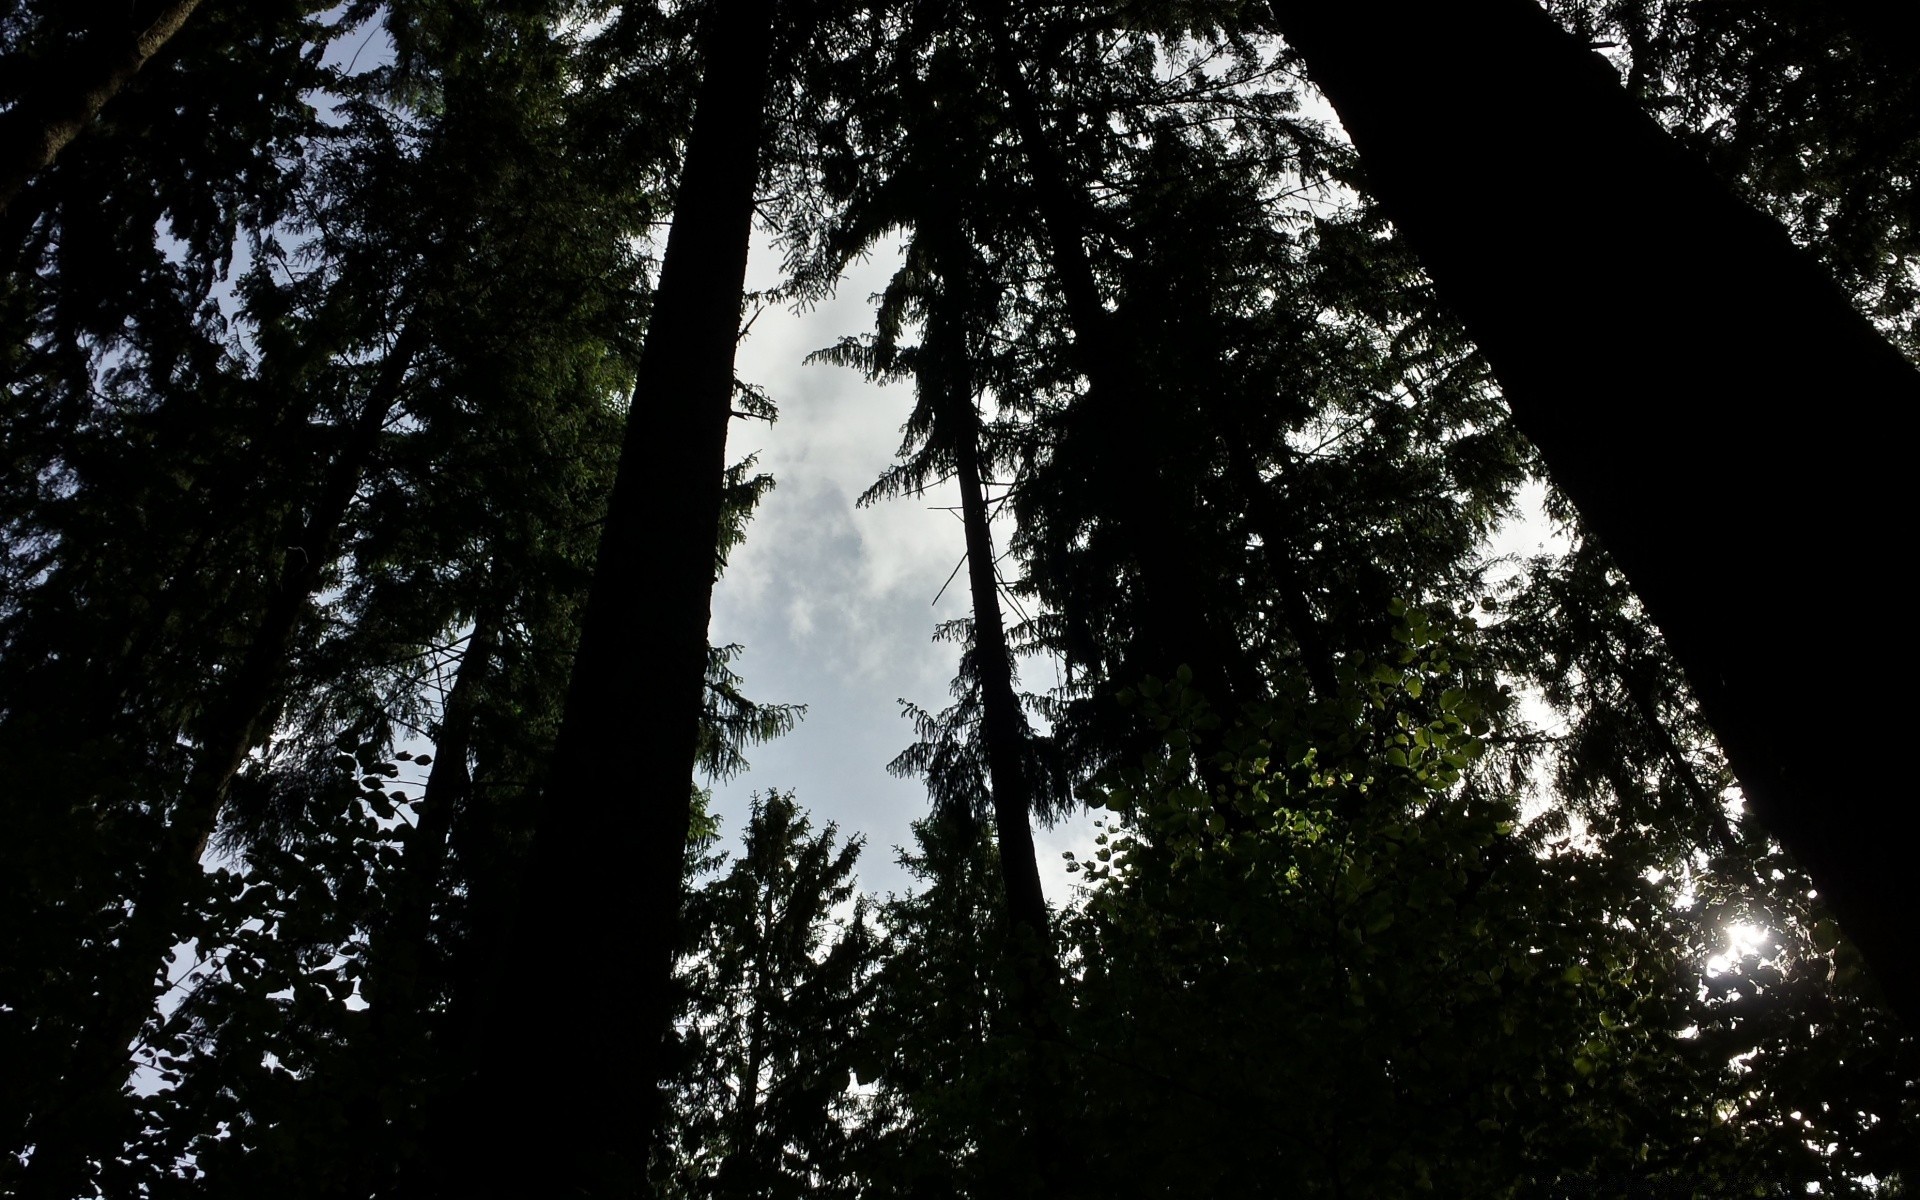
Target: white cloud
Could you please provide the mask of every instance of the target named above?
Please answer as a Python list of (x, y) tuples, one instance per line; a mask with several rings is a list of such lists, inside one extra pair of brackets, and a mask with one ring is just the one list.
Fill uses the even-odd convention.
[[(899, 716), (899, 696), (934, 707), (942, 703), (957, 660), (955, 647), (929, 642), (936, 622), (964, 613), (964, 590), (949, 589), (937, 607), (930, 602), (961, 555), (959, 522), (926, 506), (948, 499), (898, 500), (857, 511), (853, 502), (891, 462), (914, 397), (909, 386), (876, 387), (848, 369), (802, 363), (807, 353), (871, 328), (870, 294), (883, 288), (896, 257), (885, 247), (844, 282), (837, 297), (804, 315), (777, 308), (760, 313), (740, 351), (739, 373), (765, 388), (781, 411), (775, 426), (735, 422), (729, 457), (759, 452), (759, 466), (777, 478), (716, 592), (711, 637), (747, 647), (736, 666), (757, 701), (807, 703), (810, 711), (795, 734), (748, 752), (755, 767), (739, 780), (715, 787), (716, 806), (731, 837), (744, 820), (746, 798), (755, 789), (792, 788), (817, 819), (869, 837), (861, 877), (868, 890), (905, 889), (908, 881), (893, 862), (892, 846), (910, 841), (909, 824), (927, 810), (920, 783), (888, 777), (884, 766), (909, 740), (912, 732)], [(756, 240), (749, 287), (770, 285), (779, 259), (763, 238)]]

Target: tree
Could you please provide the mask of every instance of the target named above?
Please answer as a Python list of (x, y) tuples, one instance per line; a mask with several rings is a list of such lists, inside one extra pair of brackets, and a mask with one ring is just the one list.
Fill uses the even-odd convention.
[[(656, 1186), (667, 1196), (767, 1197), (852, 1194), (848, 1186), (860, 1100), (851, 1090), (853, 1065), (863, 1042), (877, 948), (863, 898), (855, 898), (854, 869), (862, 843), (856, 838), (837, 845), (837, 828), (830, 824), (816, 834), (790, 794), (756, 795), (741, 837), (742, 852), (729, 871), (690, 891), (684, 922), (688, 940), (679, 967), (686, 1005), (678, 1021), (668, 1138), (655, 1166)], [(701, 863), (702, 875), (725, 867), (724, 854)]]
[[(901, 456), (913, 456), (861, 498), (922, 490), (933, 472), (950, 469), (960, 492), (972, 617), (956, 632), (964, 647), (953, 707), (935, 717), (908, 706), (920, 739), (889, 764), (890, 771), (925, 776), (940, 820), (952, 829), (970, 829), (981, 815), (991, 817), (1005, 915), (996, 940), (1004, 951), (1012, 997), (1026, 1036), (1027, 1087), (1023, 1088), (1025, 1169), (1009, 1179), (1006, 1186), (1059, 1194), (1071, 1187), (1076, 1152), (1060, 1126), (1059, 967), (1052, 925), (1034, 847), (1032, 821), (1048, 819), (1065, 797), (1045, 744), (1033, 735), (1019, 694), (1001, 606), (1001, 588), (982, 469), (988, 459), (972, 369), (972, 250), (952, 212), (923, 217), (914, 249), (924, 260), (895, 278), (897, 293), (917, 282), (924, 288), (925, 339), (910, 355), (920, 398)], [(892, 346), (874, 353), (876, 363), (892, 356)], [(898, 321), (882, 313), (883, 328)], [(915, 454), (915, 434), (925, 441)]]
[(184, 25), (201, 0), (174, 0), (156, 5), (136, 5), (124, 16), (96, 7), (91, 24), (66, 54), (32, 63), (34, 86), (17, 97), (0, 122), (0, 217), (36, 173), (47, 167)]
[(1032, 1132), (1024, 1099), (1030, 1094), (1032, 1037), (1011, 1001), (1013, 963), (996, 948), (1005, 927), (1002, 875), (985, 819), (947, 808), (914, 824), (914, 847), (898, 851), (899, 861), (921, 886), (905, 895), (890, 895), (875, 908), (885, 941), (859, 1074), (874, 1090), (856, 1164), (861, 1179), (877, 1193), (929, 1197), (1004, 1195), (1034, 1186)]
[[(1909, 1023), (1920, 1020), (1920, 974), (1907, 956), (1901, 865), (1920, 818), (1890, 810), (1836, 779), (1824, 739), (1803, 736), (1782, 698), (1840, 697), (1858, 692), (1853, 622), (1810, 615), (1883, 606), (1898, 594), (1890, 555), (1833, 556), (1813, 571), (1779, 570), (1782, 531), (1852, 521), (1881, 507), (1875, 483), (1895, 470), (1887, 441), (1866, 436), (1840, 454), (1811, 454), (1794, 422), (1775, 419), (1817, 396), (1842, 395), (1863, 416), (1920, 398), (1920, 377), (1777, 226), (1741, 203), (1634, 107), (1605, 65), (1530, 4), (1515, 0), (1458, 13), (1412, 4), (1275, 6), (1275, 21), (1342, 116), (1375, 190), (1493, 366), (1520, 428), (1642, 599), (1686, 673), (1755, 811), (1809, 873)], [(1792, 653), (1776, 654), (1784, 613), (1804, 614)], [(1606, 238), (1604, 273), (1569, 269), (1592, 254), (1600, 230)], [(1465, 120), (1439, 129), (1435, 96)], [(1686, 295), (1685, 315), (1648, 297)]]
[[(480, 1072), (492, 1104), (481, 1112), (507, 1150), (507, 1162), (489, 1165), (486, 1186), (504, 1193), (557, 1187), (608, 1195), (628, 1194), (642, 1186), (647, 1131), (657, 1126), (660, 1046), (671, 1013), (670, 976), (690, 817), (687, 806), (707, 664), (706, 632), (721, 526), (725, 442), (734, 391), (733, 364), (774, 25), (772, 0), (745, 0), (710, 12), (703, 34), (704, 70), (653, 309), (555, 756), (506, 960), (554, 962), (560, 980), (505, 964), (490, 1020), (505, 1048)], [(624, 743), (632, 756), (615, 759), (608, 748)], [(528, 1107), (532, 1095), (559, 1101)]]
[[(867, 344), (850, 339), (814, 357), (863, 369), (871, 379), (912, 376), (918, 397), (896, 465), (860, 497), (861, 504), (922, 493), (943, 478), (954, 478), (960, 490), (971, 615), (960, 636), (968, 643), (954, 691), (959, 704), (936, 719), (912, 707), (922, 739), (890, 765), (896, 773), (923, 775), (945, 821), (967, 821), (979, 810), (991, 813), (1003, 876), (1011, 952), (1022, 965), (1026, 1008), (1036, 1032), (1050, 1024), (1043, 1011), (1055, 986), (1050, 922), (1033, 849), (1030, 820), (1049, 818), (1061, 800), (1022, 708), (1006, 632), (985, 476), (997, 456), (981, 417), (974, 365), (983, 326), (1000, 305), (976, 294), (979, 257), (962, 215), (978, 205), (951, 159), (963, 142), (950, 117), (930, 117), (910, 135), (912, 151), (897, 173), (888, 198), (912, 197), (916, 206), (896, 213), (858, 209), (845, 220), (856, 228), (875, 229), (895, 220), (913, 224), (914, 237), (877, 315), (878, 332)], [(901, 346), (902, 327), (915, 317), (925, 326), (921, 345)]]

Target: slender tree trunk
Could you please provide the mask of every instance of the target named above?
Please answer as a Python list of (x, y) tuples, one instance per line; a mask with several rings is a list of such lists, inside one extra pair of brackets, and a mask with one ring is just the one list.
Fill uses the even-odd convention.
[(1900, 671), (1878, 631), (1898, 629), (1907, 588), (1898, 586), (1888, 484), (1909, 474), (1899, 421), (1920, 406), (1920, 374), (1855, 312), (1830, 278), (1772, 221), (1745, 204), (1631, 102), (1607, 66), (1529, 0), (1280, 2), (1274, 19), (1335, 107), (1358, 149), (1368, 181), (1491, 362), (1519, 426), (1640, 596), (1685, 672), (1757, 816), (1804, 867), (1911, 1028), (1920, 1028), (1920, 959), (1912, 954), (1915, 902), (1908, 880), (1920, 809), (1889, 797), (1881, 773), (1861, 774), (1880, 743), (1903, 744), (1870, 719), (1895, 701), (1877, 681)]
[(1010, 655), (998, 600), (994, 553), (978, 461), (977, 426), (971, 421), (958, 448), (958, 477), (967, 550), (975, 643), (982, 690), (983, 722), (996, 830), (1011, 922), (1022, 938), (1032, 938), (1037, 953), (1051, 960), (1052, 940), (1030, 821), (1034, 801), (1024, 753), (1029, 734), (1012, 682)]
[(951, 378), (938, 384), (948, 391), (964, 526), (973, 617), (974, 651), (982, 694), (982, 717), (1000, 872), (1006, 906), (1003, 932), (1018, 993), (1012, 1000), (1030, 1039), (1029, 1117), (1023, 1139), (1034, 1166), (1032, 1183), (1040, 1193), (1057, 1197), (1072, 1194), (1071, 1175), (1079, 1157), (1064, 1130), (1064, 1038), (1056, 1012), (1060, 991), (1059, 967), (1031, 829), (1032, 789), (1024, 758), (1029, 734), (1012, 681), (1011, 662), (998, 597), (994, 553), (979, 466), (978, 422), (969, 388), (963, 391)]
[(31, 1116), (25, 1140), (36, 1147), (26, 1169), (23, 1195), (70, 1196), (91, 1155), (117, 1152), (118, 1125), (104, 1116), (115, 1109), (130, 1070), (129, 1049), (154, 1009), (156, 987), (201, 874), (200, 859), (215, 828), (230, 785), (269, 720), (292, 640), (327, 564), (332, 560), (346, 518), (422, 336), (418, 322), (409, 322), (384, 360), (373, 387), (344, 444), (329, 461), (318, 492), (240, 663), (216, 683), (207, 716), (196, 732), (199, 745), (189, 777), (134, 897), (133, 909), (93, 1001), (93, 1010), (63, 1076), (46, 1090), (47, 1101)]
[(344, 443), (329, 462), (308, 515), (287, 551), (276, 585), (242, 661), (218, 690), (213, 704), (196, 732), (200, 747), (186, 791), (186, 803), (173, 821), (185, 835), (197, 835), (191, 856), (196, 864), (215, 828), (230, 785), (273, 717), (275, 694), (286, 674), (289, 650), (328, 565), (333, 561), (354, 499), (378, 449), (381, 432), (397, 406), (405, 379), (425, 338), (423, 320), (409, 319), (384, 358), (369, 394)]
[(706, 65), (618, 470), (549, 782), (493, 1011), (483, 1090), (497, 1125), (481, 1189), (499, 1195), (637, 1196), (662, 1110), (657, 1097), (662, 1045), (672, 1011), (672, 968), (690, 818), (689, 804), (708, 653), (707, 632), (721, 518), (725, 447), (772, 38), (773, 0), (722, 0), (703, 31)]
[(1030, 823), (1034, 796), (1025, 761), (1029, 732), (1013, 685), (1011, 660), (999, 598), (995, 555), (980, 468), (980, 424), (972, 393), (964, 329), (964, 284), (959, 284), (958, 251), (951, 249), (942, 255), (944, 283), (926, 334), (934, 370), (922, 376), (921, 387), (935, 389), (940, 407), (941, 437), (951, 445), (960, 493), (973, 621), (975, 663), (982, 694), (983, 730), (1008, 919), (1023, 964), (1019, 972), (1028, 1008), (1046, 1003), (1052, 990), (1046, 978), (1054, 975), (1052, 936)]
[[(42, 71), (41, 85), (22, 97), (0, 120), (0, 216), (37, 173), (48, 167), (183, 26), (202, 0), (174, 0), (162, 6), (145, 28), (97, 29), (80, 45), (77, 62)], [(113, 18), (102, 15), (101, 24), (109, 24)]]
[[(433, 732), (434, 749), (418, 812), (382, 922), (370, 930), (362, 994), (370, 1006), (363, 1035), (343, 1048), (330, 1075), (319, 1082), (332, 1096), (323, 1102), (342, 1114), (328, 1151), (349, 1187), (374, 1195), (432, 1194), (432, 1185), (418, 1176), (437, 1106), (407, 1114), (401, 1106), (423, 1092), (431, 1098), (456, 1057), (444, 1026), (428, 1019), (428, 1007), (453, 972), (433, 965), (432, 920), (436, 901), (446, 893), (446, 866), (456, 820), (470, 819), (475, 724), (494, 663), (499, 618), (483, 611), (468, 638)], [(388, 1121), (411, 1125), (395, 1139), (380, 1129)], [(409, 1159), (395, 1159), (396, 1146), (416, 1151)]]
[(423, 792), (418, 821), (406, 843), (399, 889), (391, 906), (387, 923), (372, 933), (369, 948), (370, 1018), (374, 1044), (414, 1039), (420, 1013), (420, 969), (427, 951), (434, 900), (441, 895), (453, 823), (472, 797), (473, 782), (470, 763), (475, 721), (487, 675), (491, 671), (497, 634), (495, 618), (483, 613), (469, 637), (435, 730), (433, 760)]
[(931, 297), (918, 385), (936, 408), (932, 437), (952, 452), (960, 495), (972, 615), (974, 683), (981, 689), (982, 727), (1004, 905), (1000, 935), (1015, 994), (1009, 998), (1029, 1040), (1026, 1111), (1019, 1149), (1026, 1168), (1009, 1174), (1008, 1183), (1040, 1195), (1070, 1196), (1080, 1157), (1066, 1128), (1066, 1044), (1057, 1009), (1061, 992), (1059, 967), (1031, 826), (1035, 790), (1028, 766), (1031, 733), (1019, 704), (1001, 607), (995, 554), (981, 467), (981, 433), (967, 333), (971, 303), (970, 250), (958, 215), (942, 203), (962, 193), (963, 180), (942, 178), (938, 196), (930, 197), (921, 232), (933, 245), (939, 290)]

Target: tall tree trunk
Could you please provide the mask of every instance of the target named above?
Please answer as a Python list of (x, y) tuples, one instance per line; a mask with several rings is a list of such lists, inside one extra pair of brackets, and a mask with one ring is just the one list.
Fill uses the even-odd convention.
[[(163, 5), (144, 28), (96, 29), (79, 45), (76, 61), (42, 68), (40, 85), (20, 98), (0, 120), (0, 216), (37, 173), (49, 166), (57, 157), (183, 26), (202, 0), (173, 0)], [(112, 6), (100, 4), (102, 25), (112, 23)]]
[(229, 787), (250, 753), (259, 744), (274, 713), (275, 694), (286, 675), (288, 652), (326, 569), (335, 557), (354, 500), (378, 449), (381, 434), (399, 402), (402, 386), (426, 336), (424, 319), (409, 318), (382, 361), (367, 398), (341, 446), (327, 464), (308, 516), (287, 548), (280, 574), (243, 659), (222, 684), (195, 734), (200, 746), (185, 794), (187, 800), (173, 822), (184, 836), (196, 835), (191, 857), (196, 863), (215, 827)]
[(23, 1194), (67, 1198), (84, 1174), (89, 1156), (117, 1152), (118, 1125), (104, 1116), (115, 1108), (130, 1071), (129, 1048), (154, 1009), (156, 988), (201, 873), (200, 859), (215, 828), (230, 785), (270, 719), (292, 641), (328, 563), (332, 561), (347, 516), (424, 333), (420, 322), (409, 321), (384, 359), (373, 386), (346, 439), (326, 465), (314, 503), (287, 553), (277, 582), (239, 664), (216, 682), (206, 716), (195, 732), (199, 744), (189, 776), (137, 888), (131, 915), (104, 973), (71, 1060), (30, 1117), (25, 1140), (36, 1147), (27, 1166)]
[[(982, 696), (982, 719), (994, 819), (1010, 929), (1020, 961), (1017, 970), (1029, 1011), (1049, 1001), (1055, 972), (1050, 926), (1030, 823), (1034, 794), (1026, 763), (1029, 733), (1013, 684), (1011, 660), (999, 598), (995, 556), (980, 465), (980, 422), (973, 396), (965, 334), (966, 289), (958, 238), (949, 236), (940, 258), (943, 280), (926, 333), (932, 370), (922, 373), (919, 386), (935, 390), (942, 438), (952, 448), (960, 493), (973, 621), (975, 667)], [(1029, 1022), (1038, 1028), (1047, 1023), (1043, 1018)]]
[(369, 946), (370, 1018), (374, 1042), (410, 1040), (419, 1017), (420, 967), (425, 957), (435, 899), (441, 895), (452, 827), (473, 793), (470, 761), (480, 700), (495, 652), (497, 617), (483, 613), (469, 637), (435, 730), (433, 760), (422, 794), (419, 819), (407, 841), (398, 891), (391, 903), (388, 922), (372, 933)]
[(1005, 634), (986, 501), (979, 468), (979, 424), (965, 370), (931, 382), (944, 392), (961, 499), (973, 620), (975, 662), (982, 695), (982, 721), (1001, 880), (1005, 902), (1003, 936), (1017, 994), (1011, 998), (1029, 1039), (1028, 1119), (1024, 1126), (1022, 1151), (1033, 1169), (1025, 1183), (1043, 1195), (1068, 1196), (1077, 1158), (1063, 1129), (1063, 1036), (1055, 1009), (1060, 990), (1059, 970), (1030, 821), (1033, 803), (1026, 751), (1029, 734), (1012, 681), (1011, 658)]
[(576, 661), (507, 959), (489, 1022), (496, 1032), (481, 1072), (497, 1133), (482, 1188), (499, 1195), (637, 1196), (662, 1108), (657, 1097), (662, 1045), (672, 1011), (672, 970), (690, 818), (689, 801), (708, 657), (707, 630), (721, 519), (726, 438), (772, 40), (773, 0), (722, 0), (702, 31), (706, 65)]
[(1081, 1159), (1064, 1123), (1067, 1078), (1066, 1041), (1059, 1018), (1060, 970), (1031, 827), (1036, 792), (1030, 768), (1031, 733), (1020, 707), (1001, 607), (995, 554), (981, 466), (982, 432), (975, 394), (968, 328), (974, 299), (970, 267), (972, 253), (955, 202), (967, 186), (942, 159), (933, 165), (934, 186), (924, 199), (918, 234), (931, 245), (937, 290), (927, 299), (927, 323), (915, 382), (935, 412), (930, 438), (952, 454), (961, 503), (973, 629), (973, 683), (980, 688), (982, 729), (1004, 907), (999, 922), (1003, 959), (1015, 992), (1009, 999), (1028, 1040), (1025, 1109), (1016, 1155), (1020, 1165), (1002, 1181), (1017, 1194), (1073, 1195)]
[(1869, 632), (1898, 629), (1901, 598), (1886, 486), (1906, 474), (1906, 449), (1893, 424), (1920, 405), (1920, 374), (1854, 311), (1832, 280), (1770, 220), (1744, 203), (1631, 102), (1609, 68), (1529, 0), (1437, 5), (1420, 0), (1364, 0), (1338, 4), (1278, 1), (1273, 15), (1354, 138), (1368, 181), (1491, 362), (1519, 426), (1642, 599), (1686, 673), (1757, 816), (1805, 868), (1911, 1028), (1920, 1028), (1920, 959), (1911, 954), (1915, 903), (1907, 878), (1920, 831), (1920, 807), (1891, 799), (1859, 769), (1886, 737), (1872, 720), (1897, 694), (1868, 684), (1901, 669)]
[[(441, 1111), (430, 1103), (458, 1056), (447, 1019), (429, 1020), (428, 1009), (437, 994), (444, 995), (453, 972), (433, 960), (433, 918), (436, 902), (447, 893), (446, 866), (456, 824), (471, 821), (476, 723), (495, 663), (500, 619), (497, 609), (481, 612), (467, 640), (432, 734), (434, 749), (418, 812), (380, 923), (370, 930), (362, 995), (371, 1004), (363, 1033), (344, 1046), (319, 1084), (325, 1094), (317, 1103), (341, 1114), (324, 1148), (340, 1187), (374, 1195), (434, 1195), (433, 1181), (420, 1178), (433, 1120)], [(430, 1097), (428, 1110), (408, 1112), (406, 1106), (422, 1095)], [(396, 1137), (381, 1129), (388, 1121), (404, 1126)], [(396, 1147), (413, 1152), (398, 1158)]]

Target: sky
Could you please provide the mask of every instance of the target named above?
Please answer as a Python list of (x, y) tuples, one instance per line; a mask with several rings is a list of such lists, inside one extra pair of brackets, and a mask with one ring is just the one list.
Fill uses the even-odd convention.
[[(802, 315), (777, 306), (759, 314), (738, 353), (737, 374), (765, 388), (780, 410), (776, 424), (735, 420), (729, 442), (729, 460), (757, 453), (758, 467), (776, 478), (715, 592), (710, 637), (715, 644), (741, 643), (746, 649), (733, 665), (754, 701), (804, 703), (809, 709), (794, 733), (746, 752), (753, 767), (735, 780), (714, 784), (714, 811), (722, 817), (722, 847), (735, 843), (753, 791), (792, 789), (820, 826), (830, 821), (868, 841), (859, 866), (863, 889), (873, 894), (908, 890), (911, 878), (895, 863), (895, 847), (911, 845), (910, 824), (929, 810), (922, 782), (888, 776), (885, 765), (913, 739), (898, 702), (903, 698), (935, 712), (946, 706), (960, 648), (931, 640), (938, 623), (968, 615), (965, 575), (941, 590), (964, 554), (960, 519), (941, 507), (958, 505), (958, 489), (950, 482), (920, 498), (905, 497), (858, 509), (854, 502), (892, 461), (914, 399), (911, 384), (873, 385), (852, 369), (802, 362), (810, 352), (872, 329), (872, 295), (882, 289), (897, 263), (899, 244), (891, 241), (849, 272), (834, 299)], [(1085, 817), (1035, 832), (1049, 899), (1058, 904), (1068, 895), (1062, 850), (1085, 850), (1093, 834)], [(756, 234), (749, 266), (749, 290), (778, 283), (779, 255), (765, 236)], [(1027, 686), (1038, 691), (1050, 676), (1042, 663), (1028, 663)]]

